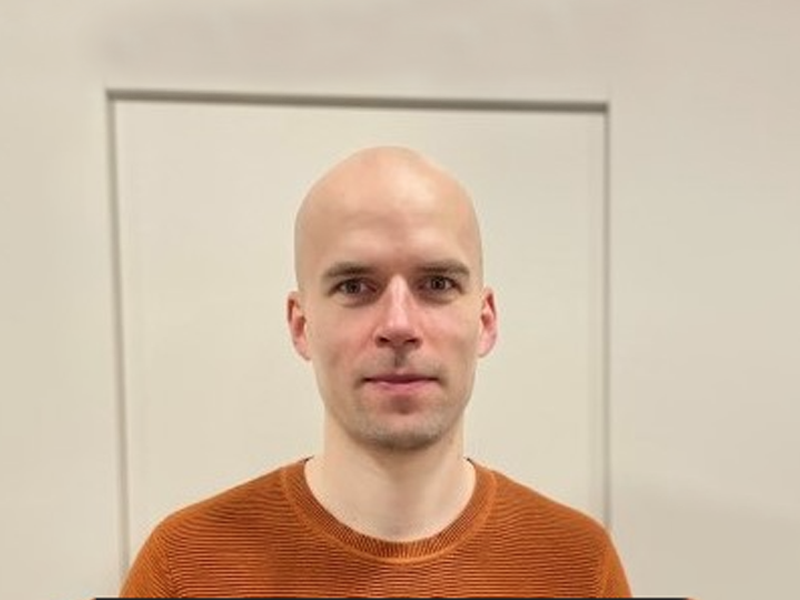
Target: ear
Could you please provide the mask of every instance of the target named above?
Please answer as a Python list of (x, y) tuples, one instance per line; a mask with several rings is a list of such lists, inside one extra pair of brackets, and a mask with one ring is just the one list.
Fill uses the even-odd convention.
[(478, 357), (485, 357), (494, 347), (497, 337), (497, 315), (493, 290), (488, 287), (484, 289), (480, 315), (481, 327), (478, 344)]
[(294, 347), (300, 356), (306, 360), (310, 360), (310, 356), (306, 329), (307, 321), (301, 302), (301, 296), (299, 291), (294, 291), (288, 294), (286, 315), (290, 333)]

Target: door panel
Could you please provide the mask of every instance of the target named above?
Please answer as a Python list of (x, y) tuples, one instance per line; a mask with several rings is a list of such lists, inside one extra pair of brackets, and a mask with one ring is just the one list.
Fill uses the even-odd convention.
[(114, 109), (118, 186), (119, 242), (127, 430), (127, 481), (131, 554), (158, 519), (180, 506), (317, 450), (321, 411), (310, 368), (293, 352), (284, 319), (286, 294), (292, 287), (292, 221), (297, 204), (314, 178), (337, 159), (361, 146), (390, 143), (420, 148), (460, 176), (473, 195), (484, 226), (487, 282), (496, 289), (501, 336), (495, 353), (482, 361), (468, 420), (468, 453), (476, 459), (504, 470), (536, 488), (603, 519), (606, 499), (603, 289), (604, 178), (604, 113), (588, 106), (584, 112), (458, 103), (427, 106), (404, 102), (342, 106), (333, 99), (310, 107), (265, 100), (184, 102), (116, 100)]

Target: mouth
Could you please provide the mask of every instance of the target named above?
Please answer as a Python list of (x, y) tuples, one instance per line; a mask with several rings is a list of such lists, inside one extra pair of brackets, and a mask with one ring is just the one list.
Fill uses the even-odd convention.
[(432, 384), (436, 383), (437, 379), (431, 376), (415, 373), (395, 373), (392, 372), (373, 375), (364, 378), (365, 384), (387, 392), (398, 394), (405, 394), (417, 391)]

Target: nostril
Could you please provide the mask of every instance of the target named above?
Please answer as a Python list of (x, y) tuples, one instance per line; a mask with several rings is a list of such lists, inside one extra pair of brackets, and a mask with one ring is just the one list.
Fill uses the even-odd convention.
[(376, 343), (380, 346), (403, 347), (419, 345), (420, 337), (412, 331), (408, 331), (402, 332), (396, 331), (394, 332), (384, 332), (376, 336)]

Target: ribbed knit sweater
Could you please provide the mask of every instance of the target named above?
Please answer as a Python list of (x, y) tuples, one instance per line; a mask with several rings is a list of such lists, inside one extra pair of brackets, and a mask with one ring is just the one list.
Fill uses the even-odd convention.
[(454, 522), (435, 536), (412, 542), (391, 542), (364, 535), (339, 522), (317, 502), (305, 480), (303, 460), (284, 467), (170, 515), (155, 528), (136, 558), (121, 592), (122, 597), (385, 597), (389, 596), (418, 597), (630, 597), (630, 593), (623, 567), (608, 535), (601, 525), (586, 515), (546, 497), (494, 471), (476, 464), (476, 485), (470, 502)]

